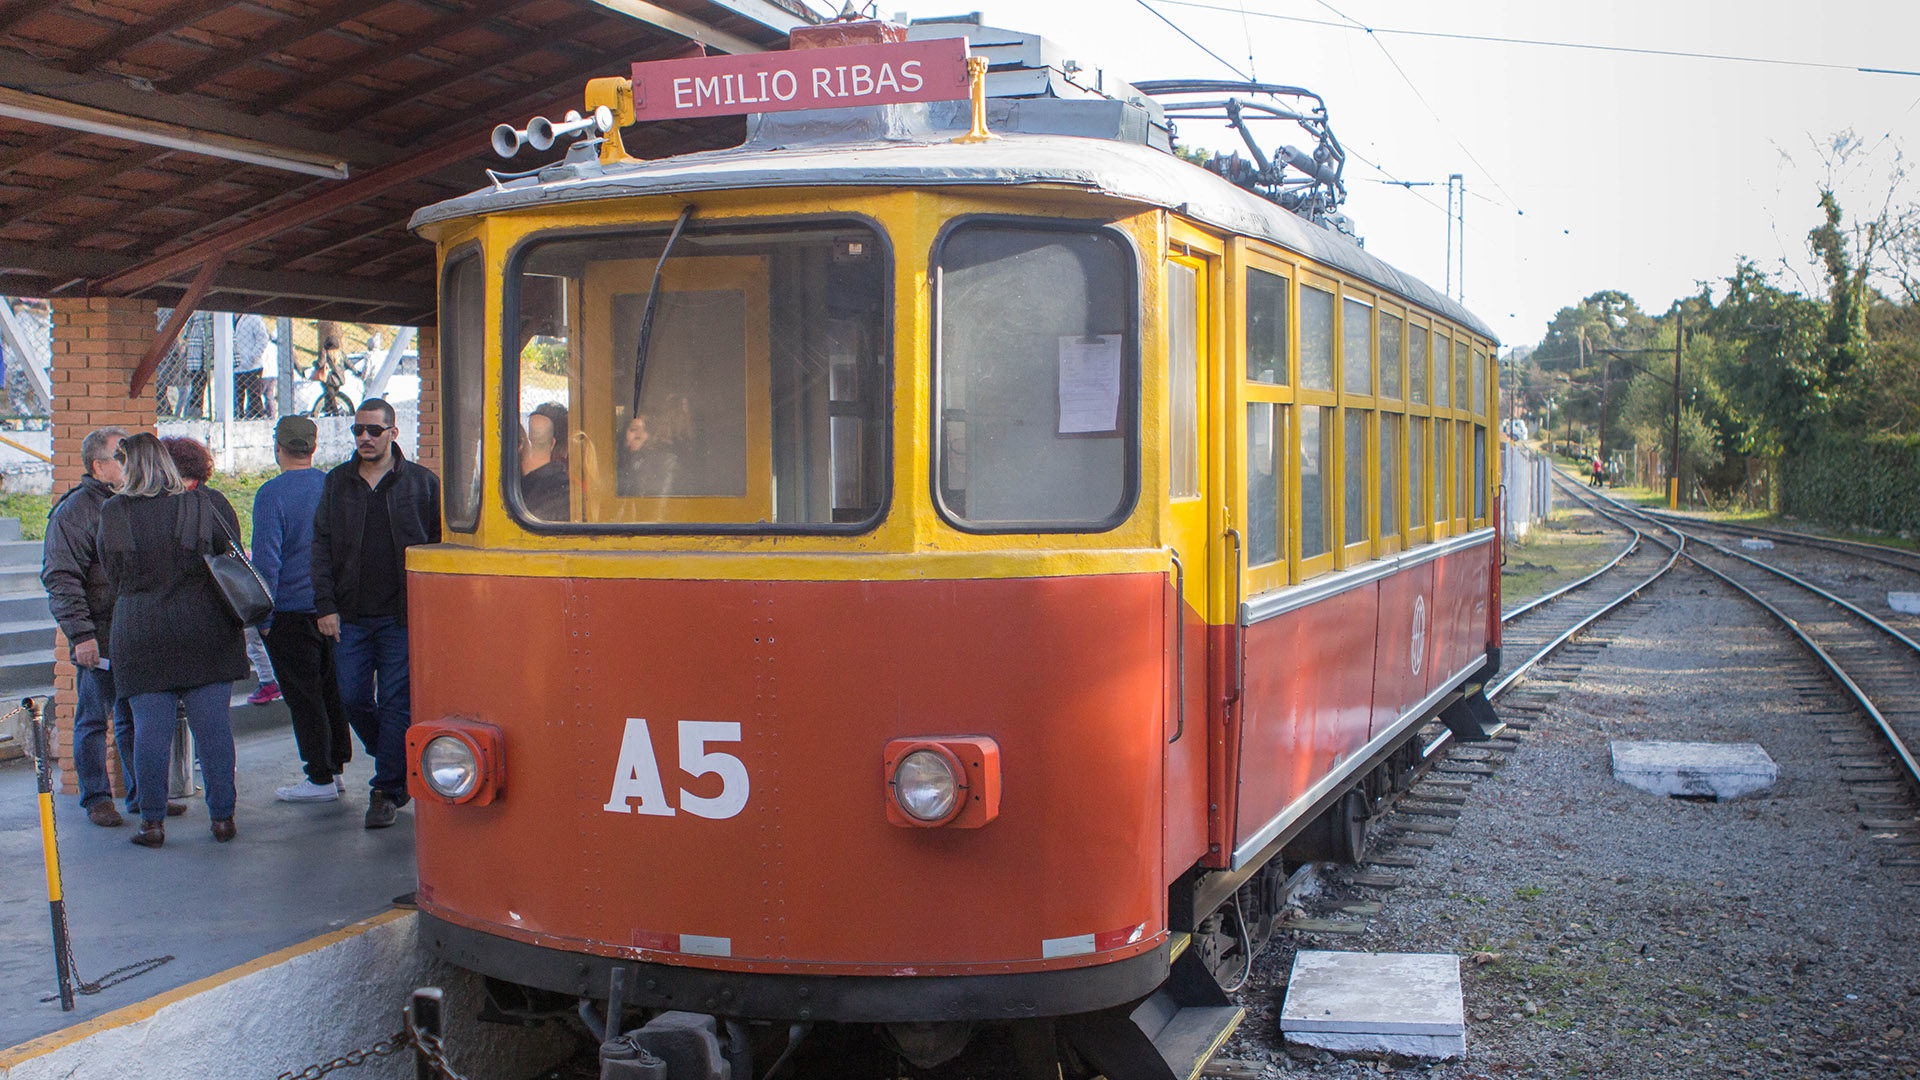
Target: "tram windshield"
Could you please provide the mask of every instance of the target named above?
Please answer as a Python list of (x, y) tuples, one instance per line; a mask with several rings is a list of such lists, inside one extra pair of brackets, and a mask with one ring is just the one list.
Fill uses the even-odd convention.
[(663, 264), (666, 231), (535, 241), (508, 272), (507, 311), (518, 338), (507, 342), (509, 400), (517, 402), (505, 460), (510, 507), (528, 524), (590, 530), (805, 531), (864, 528), (878, 518), (885, 491), (887, 259), (875, 232), (858, 224), (820, 223), (749, 231), (704, 227), (695, 219), (674, 242)]

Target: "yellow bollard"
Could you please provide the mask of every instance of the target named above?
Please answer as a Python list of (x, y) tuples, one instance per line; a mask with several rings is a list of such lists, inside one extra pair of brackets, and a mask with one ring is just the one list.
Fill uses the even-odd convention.
[(60, 875), (51, 780), (51, 763), (53, 740), (33, 699), (27, 697), (16, 712), (24, 710), (31, 725), (37, 772), (40, 820), (43, 842), (43, 858), (47, 883), (61, 1010), (71, 1012), (75, 1007), (72, 973), (69, 962), (69, 940)]

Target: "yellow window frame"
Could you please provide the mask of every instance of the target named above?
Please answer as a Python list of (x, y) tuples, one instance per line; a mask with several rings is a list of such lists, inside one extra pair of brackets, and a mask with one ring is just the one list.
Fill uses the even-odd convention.
[[(1228, 360), (1238, 375), (1227, 381), (1240, 387), (1239, 399), (1230, 405), (1235, 417), (1235, 453), (1230, 455), (1236, 495), (1243, 515), (1250, 510), (1246, 456), (1251, 442), (1246, 419), (1249, 406), (1264, 403), (1273, 407), (1275, 435), (1280, 447), (1275, 477), (1282, 487), (1279, 505), (1280, 552), (1277, 561), (1245, 568), (1248, 596), (1279, 588), (1300, 579), (1298, 446), (1294, 403), (1299, 382), (1298, 299), (1294, 291), (1300, 272), (1297, 266), (1252, 245), (1238, 245), (1238, 257), (1230, 265), (1229, 297), (1233, 300), (1227, 322)], [(1285, 385), (1256, 382), (1246, 377), (1246, 349), (1247, 285), (1254, 270), (1275, 276), (1283, 281), (1287, 299)], [(1331, 568), (1331, 552), (1324, 559)]]

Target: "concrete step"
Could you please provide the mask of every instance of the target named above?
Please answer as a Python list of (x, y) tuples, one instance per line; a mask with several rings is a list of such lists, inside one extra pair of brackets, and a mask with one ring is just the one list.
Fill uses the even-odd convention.
[(51, 648), (45, 650), (0, 654), (0, 701), (50, 684), (54, 681), (54, 660)]
[(0, 622), (30, 621), (50, 617), (48, 598), (43, 588), (29, 591), (0, 592)]
[[(0, 568), (11, 569), (16, 567), (33, 569), (36, 575), (43, 562), (44, 545), (42, 541), (13, 539), (0, 541)], [(15, 519), (0, 519), (1, 522)]]
[(19, 518), (0, 518), (0, 541), (19, 541), (22, 536), (22, 525)]
[(14, 566), (0, 565), (0, 593), (31, 592), (38, 590), (45, 593), (38, 566)]
[(0, 654), (44, 651), (51, 652), (54, 646), (54, 635), (57, 625), (50, 617), (36, 620), (24, 620), (12, 622), (0, 622)]

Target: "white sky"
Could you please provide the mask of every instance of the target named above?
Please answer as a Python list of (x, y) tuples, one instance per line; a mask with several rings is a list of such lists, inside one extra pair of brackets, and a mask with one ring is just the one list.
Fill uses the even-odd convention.
[[(1467, 178), (1465, 300), (1510, 345), (1535, 343), (1556, 310), (1602, 288), (1623, 288), (1650, 312), (1729, 274), (1741, 254), (1772, 270), (1789, 262), (1814, 289), (1804, 234), (1818, 222), (1817, 194), (1824, 174), (1819, 145), (1849, 127), (1867, 144), (1842, 173), (1839, 188), (1848, 216), (1880, 206), (1899, 148), (1920, 157), (1920, 77), (1365, 33), (1263, 18), (1264, 13), (1340, 22), (1320, 0), (1202, 0), (1228, 12), (1149, 2), (1228, 61), (1266, 81), (1312, 88), (1326, 99), (1336, 134), (1349, 150), (1347, 212), (1371, 251), (1441, 289), (1445, 279), (1444, 187), (1404, 189), (1371, 182), (1383, 175), (1357, 159), (1364, 156), (1400, 180), (1439, 181), (1456, 171)], [(1612, 0), (1608, 5), (1547, 0), (1329, 0), (1333, 9), (1369, 26), (1714, 53), (1903, 70), (1920, 70), (1920, 2), (1910, 0)], [(1081, 60), (1131, 81), (1178, 77), (1231, 78), (1232, 74), (1132, 0), (880, 0), (880, 13), (929, 17), (979, 9), (988, 25), (1041, 33)], [(1228, 151), (1239, 144), (1232, 131), (1190, 121), (1179, 132), (1182, 142)], [(1266, 125), (1306, 150), (1291, 125)]]

